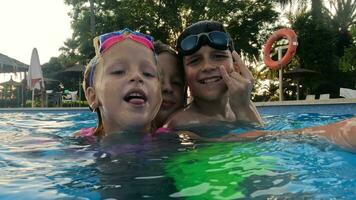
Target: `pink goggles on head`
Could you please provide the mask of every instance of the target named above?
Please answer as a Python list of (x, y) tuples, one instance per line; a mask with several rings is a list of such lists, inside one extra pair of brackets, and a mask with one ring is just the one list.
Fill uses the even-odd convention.
[(112, 46), (118, 42), (120, 42), (128, 38), (141, 44), (142, 44), (153, 51), (154, 51), (153, 42), (154, 40), (152, 36), (137, 32), (131, 30), (127, 28), (124, 29), (119, 31), (107, 33), (99, 36), (94, 39), (94, 44), (96, 49), (99, 54), (103, 53), (107, 50)]
[(153, 45), (154, 39), (152, 36), (137, 32), (131, 30), (127, 28), (124, 29), (119, 31), (107, 33), (96, 37), (95, 39), (94, 37), (94, 45), (96, 53), (96, 56), (90, 61), (89, 66), (90, 67), (89, 78), (88, 86), (93, 86), (94, 82), (94, 73), (96, 66), (98, 63), (98, 59), (102, 53), (106, 51), (111, 47), (118, 42), (120, 42), (128, 38), (134, 41), (144, 45), (146, 47), (150, 49), (154, 52), (154, 47)]

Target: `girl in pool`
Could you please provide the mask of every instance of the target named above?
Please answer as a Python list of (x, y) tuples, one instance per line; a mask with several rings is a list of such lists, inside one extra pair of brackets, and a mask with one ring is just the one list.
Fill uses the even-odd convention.
[(178, 56), (183, 66), (187, 83), (190, 89), (193, 100), (189, 106), (172, 117), (166, 125), (171, 128), (178, 128), (184, 126), (196, 124), (206, 124), (215, 121), (225, 121), (229, 122), (244, 121), (262, 124), (261, 118), (250, 98), (253, 85), (253, 78), (250, 72), (239, 56), (234, 50), (233, 42), (231, 38), (224, 28), (222, 24), (214, 21), (201, 21), (190, 26), (183, 31), (179, 37), (177, 43)]
[(163, 99), (162, 104), (158, 113), (154, 121), (156, 127), (162, 127), (170, 115), (179, 109), (183, 108), (185, 104), (186, 96), (186, 86), (184, 76), (184, 72), (181, 66), (179, 66), (177, 53), (169, 46), (159, 41), (154, 42), (154, 47), (157, 57), (158, 65), (162, 72), (162, 95)]
[[(87, 67), (84, 76), (83, 86), (85, 91), (85, 95), (90, 107), (98, 116), (98, 127), (83, 130), (78, 134), (81, 136), (92, 136), (95, 138), (100, 138), (102, 143), (112, 140), (112, 136), (122, 138), (128, 137), (133, 140), (141, 137), (143, 133), (148, 133), (152, 131), (152, 122), (158, 111), (162, 100), (160, 81), (160, 74), (157, 65), (154, 50), (152, 37), (138, 32), (134, 32), (128, 29), (104, 34), (95, 38), (94, 43), (96, 54)], [(124, 132), (134, 132), (140, 134), (124, 134)]]
[[(96, 51), (96, 56), (87, 67), (84, 77), (85, 94), (91, 109), (98, 114), (98, 124), (97, 128), (86, 129), (80, 133), (80, 137), (94, 145), (98, 144), (99, 148), (95, 155), (100, 173), (99, 179), (103, 189), (100, 198), (135, 199), (141, 199), (144, 194), (155, 199), (160, 199), (160, 193), (169, 194), (175, 192), (175, 188), (170, 179), (163, 177), (153, 181), (143, 181), (137, 177), (145, 175), (159, 176), (162, 172), (162, 162), (159, 158), (168, 154), (170, 149), (175, 149), (173, 144), (180, 144), (173, 133), (174, 142), (167, 143), (157, 139), (155, 130), (153, 121), (160, 107), (162, 100), (161, 83), (162, 77), (158, 66), (153, 44), (153, 40), (150, 36), (124, 29), (120, 31), (105, 34), (94, 39), (94, 44)], [(121, 186), (113, 188), (113, 185)], [(139, 186), (137, 190), (132, 189)], [(158, 188), (157, 185), (164, 185)], [(171, 93), (169, 88), (167, 93)], [(180, 94), (182, 99), (184, 94)], [(94, 142), (99, 139), (98, 143)]]

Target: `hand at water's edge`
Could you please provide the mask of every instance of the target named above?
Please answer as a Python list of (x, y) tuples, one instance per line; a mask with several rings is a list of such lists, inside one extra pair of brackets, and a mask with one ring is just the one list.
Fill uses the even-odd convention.
[(326, 138), (332, 142), (344, 148), (349, 151), (356, 152), (356, 117), (348, 119), (342, 121), (325, 125), (322, 126), (310, 127), (303, 129), (299, 130), (301, 134), (307, 134), (318, 135), (322, 136)]

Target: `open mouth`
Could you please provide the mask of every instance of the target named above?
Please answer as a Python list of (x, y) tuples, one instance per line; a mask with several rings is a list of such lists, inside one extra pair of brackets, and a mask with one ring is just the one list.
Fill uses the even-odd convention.
[(212, 76), (214, 77), (210, 77), (199, 80), (198, 82), (202, 84), (207, 84), (217, 82), (223, 79), (222, 78), (221, 76)]
[(147, 99), (146, 95), (143, 91), (139, 90), (135, 90), (133, 91), (129, 91), (124, 97), (124, 101), (125, 101), (132, 104), (137, 105), (141, 105), (145, 103), (146, 103)]

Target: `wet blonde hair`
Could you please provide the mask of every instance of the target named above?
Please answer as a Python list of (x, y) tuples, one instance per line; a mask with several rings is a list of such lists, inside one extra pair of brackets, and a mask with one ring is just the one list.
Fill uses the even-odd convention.
[[(82, 86), (86, 97), (86, 91), (88, 87), (92, 87), (94, 83), (94, 74), (98, 64), (99, 66), (99, 60), (100, 62), (101, 56), (99, 55), (94, 56), (87, 65), (83, 75), (84, 78), (83, 79)], [(98, 119), (98, 123), (94, 133), (95, 136), (102, 136), (105, 134), (103, 125), (102, 120), (100, 109), (97, 109), (99, 108), (92, 110), (94, 109), (89, 106), (90, 110), (94, 112), (96, 112)], [(92, 80), (92, 84), (91, 82)]]

